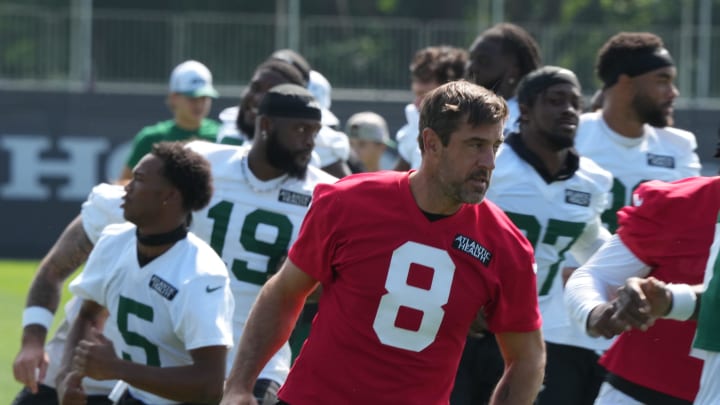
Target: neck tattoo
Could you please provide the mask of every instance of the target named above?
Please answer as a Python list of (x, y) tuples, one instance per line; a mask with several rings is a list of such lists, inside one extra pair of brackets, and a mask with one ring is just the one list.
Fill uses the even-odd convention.
[[(241, 161), (241, 173), (244, 181), (253, 192), (258, 193), (266, 193), (274, 191), (278, 189), (289, 179), (289, 175), (287, 173), (282, 176), (280, 180), (276, 179), (270, 180), (271, 184), (269, 187), (261, 188), (257, 187), (256, 185), (250, 177), (249, 160), (248, 155), (245, 155)], [(263, 181), (257, 179), (255, 183)]]

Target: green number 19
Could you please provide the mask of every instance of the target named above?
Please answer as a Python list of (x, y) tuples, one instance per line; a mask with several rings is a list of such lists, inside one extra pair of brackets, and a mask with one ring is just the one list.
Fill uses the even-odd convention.
[[(268, 261), (264, 271), (249, 269), (247, 261), (235, 259), (229, 265), (231, 270), (238, 280), (258, 285), (263, 285), (270, 275), (274, 274), (277, 270), (279, 262), (286, 253), (290, 244), (293, 229), (293, 225), (287, 216), (261, 209), (256, 209), (245, 217), (241, 228), (239, 241), (244, 250), (268, 257)], [(213, 249), (222, 257), (233, 204), (227, 201), (222, 201), (212, 207), (208, 212), (208, 216), (214, 220), (210, 243)], [(277, 231), (277, 236), (272, 243), (256, 239), (257, 230), (262, 225), (274, 227)]]

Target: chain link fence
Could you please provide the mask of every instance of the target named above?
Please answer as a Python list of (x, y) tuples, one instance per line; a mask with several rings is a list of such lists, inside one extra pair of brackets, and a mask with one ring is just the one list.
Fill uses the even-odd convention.
[[(170, 69), (185, 59), (198, 59), (209, 66), (219, 86), (241, 86), (247, 83), (255, 66), (267, 57), (282, 42), (279, 37), (287, 33), (277, 23), (275, 14), (233, 14), (207, 13), (177, 14), (124, 11), (98, 11), (93, 14), (88, 37), (84, 42), (74, 31), (80, 21), (65, 10), (58, 11), (15, 7), (0, 9), (0, 85), (7, 87), (26, 85), (45, 88), (75, 85), (79, 90), (112, 85), (126, 91), (164, 91)], [(444, 44), (467, 48), (478, 33), (487, 27), (455, 21), (422, 21), (413, 19), (325, 17), (306, 16), (301, 19), (297, 41), (300, 51), (316, 69), (326, 75), (335, 88), (346, 94), (362, 94), (363, 89), (407, 92), (409, 85), (408, 64), (414, 52), (421, 47)], [(699, 38), (696, 30), (678, 27), (638, 27), (578, 25), (522, 25), (531, 32), (540, 44), (544, 63), (574, 69), (584, 86), (586, 94), (591, 94), (598, 85), (593, 73), (596, 51), (608, 37), (621, 30), (652, 31), (661, 36), (676, 60), (678, 68), (678, 86), (685, 100), (693, 98), (699, 65), (710, 66), (710, 79), (716, 76), (720, 53), (719, 31), (714, 29), (709, 33), (712, 46), (709, 60), (698, 61), (695, 51)], [(720, 83), (711, 80), (710, 87), (706, 92), (713, 101), (720, 100)], [(81, 47), (89, 47), (90, 52), (77, 52)]]

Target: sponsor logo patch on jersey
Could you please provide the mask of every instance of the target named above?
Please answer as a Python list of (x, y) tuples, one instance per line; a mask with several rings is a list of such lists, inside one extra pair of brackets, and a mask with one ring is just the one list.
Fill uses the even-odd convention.
[(162, 296), (170, 301), (172, 301), (176, 295), (179, 290), (166, 281), (159, 277), (153, 274), (149, 283), (149, 287), (156, 291)]
[(312, 197), (310, 195), (299, 193), (284, 189), (281, 189), (279, 192), (278, 201), (290, 204), (302, 206), (306, 207), (309, 206)]
[(457, 249), (473, 257), (478, 260), (486, 266), (488, 266), (492, 257), (492, 253), (490, 252), (478, 242), (468, 237), (458, 234), (453, 241), (453, 248)]
[(662, 167), (667, 168), (671, 168), (669, 169), (675, 168), (675, 158), (672, 156), (660, 155), (649, 153), (647, 155), (647, 164), (650, 166)]
[(591, 200), (591, 194), (587, 192), (578, 191), (569, 189), (565, 189), (565, 202), (569, 204), (577, 205), (585, 207), (589, 207)]

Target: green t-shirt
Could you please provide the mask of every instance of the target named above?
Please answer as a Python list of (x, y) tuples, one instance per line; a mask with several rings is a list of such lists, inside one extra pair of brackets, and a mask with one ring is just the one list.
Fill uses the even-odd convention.
[(170, 120), (159, 122), (154, 125), (145, 127), (137, 134), (133, 140), (132, 148), (126, 163), (128, 167), (133, 168), (143, 156), (150, 152), (154, 143), (165, 141), (187, 141), (197, 139), (215, 142), (220, 126), (219, 122), (211, 119), (203, 119), (199, 128), (191, 131), (180, 128), (176, 125), (174, 120)]

